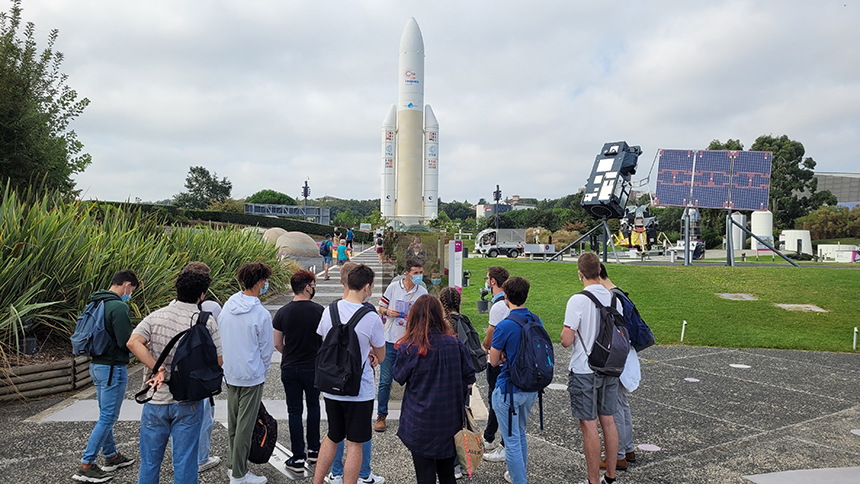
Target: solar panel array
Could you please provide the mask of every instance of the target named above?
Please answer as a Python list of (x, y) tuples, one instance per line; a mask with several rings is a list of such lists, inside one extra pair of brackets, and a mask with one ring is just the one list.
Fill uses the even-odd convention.
[(659, 154), (656, 201), (657, 205), (682, 206), (692, 206), (702, 208), (715, 208), (739, 210), (755, 210), (766, 209), (768, 205), (769, 190), (772, 156), (770, 152), (669, 150), (661, 150)]

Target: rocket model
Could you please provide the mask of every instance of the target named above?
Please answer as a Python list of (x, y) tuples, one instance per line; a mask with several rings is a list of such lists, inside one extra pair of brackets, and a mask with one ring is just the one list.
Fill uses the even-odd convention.
[(390, 107), (382, 126), (382, 159), (383, 163), (381, 201), (381, 212), (383, 219), (396, 220), (406, 225), (413, 225), (436, 218), (438, 211), (438, 123), (430, 106), (424, 106), (424, 47), (422, 35), (415, 19), (410, 17), (402, 35), (399, 52), (398, 93), (398, 102)]

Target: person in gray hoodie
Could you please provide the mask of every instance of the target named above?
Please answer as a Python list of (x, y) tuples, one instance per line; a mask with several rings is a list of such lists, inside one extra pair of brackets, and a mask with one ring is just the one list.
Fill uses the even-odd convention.
[(262, 397), (263, 387), (274, 349), (272, 317), (260, 302), (259, 297), (267, 291), (272, 270), (265, 263), (246, 263), (237, 271), (237, 280), (244, 289), (230, 297), (224, 305), (218, 321), (223, 353), (223, 368), (227, 385), (228, 409), (228, 443), (227, 466), (231, 471), (230, 484), (262, 484), (268, 481), (265, 477), (255, 475), (248, 470), (247, 458), (249, 454), (253, 429)]

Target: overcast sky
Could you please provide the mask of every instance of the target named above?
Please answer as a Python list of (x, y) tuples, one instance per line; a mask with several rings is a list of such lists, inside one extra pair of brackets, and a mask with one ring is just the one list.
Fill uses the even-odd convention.
[(658, 148), (704, 149), (712, 139), (740, 138), (748, 149), (760, 134), (785, 135), (802, 142), (820, 171), (857, 171), (860, 112), (860, 6), (856, 0), (699, 2), (683, 1), (325, 1), (183, 0), (132, 2), (109, 0), (24, 0), (24, 20), (35, 22), (42, 48), (50, 28), (60, 29), (57, 48), (66, 55), (63, 65), (71, 86), (92, 103), (72, 125), (94, 161), (76, 180), (86, 196), (107, 200), (161, 200), (181, 192), (190, 166), (203, 166), (232, 181), (234, 199), (268, 188), (298, 196), (306, 178), (313, 194), (369, 200), (380, 196), (381, 122), (397, 97), (398, 45), (408, 17), (416, 17), (425, 41), (425, 102), (432, 106), (440, 124), (439, 197), (444, 201), (489, 199), (497, 183), (505, 196), (559, 198), (583, 187), (603, 143), (621, 140), (643, 147), (635, 180), (647, 176)]

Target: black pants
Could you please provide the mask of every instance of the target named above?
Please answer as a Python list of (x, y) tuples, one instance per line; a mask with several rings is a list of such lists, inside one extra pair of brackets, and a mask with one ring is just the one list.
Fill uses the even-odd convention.
[(493, 442), (495, 438), (495, 435), (498, 430), (499, 426), (496, 414), (492, 406), (492, 394), (495, 388), (497, 379), (500, 374), (502, 367), (502, 365), (495, 367), (488, 365), (486, 371), (489, 388), (488, 396), (489, 406), (489, 414), (487, 426), (484, 432), (484, 440), (488, 442)]
[(418, 455), (413, 452), (412, 456), (417, 478), (417, 484), (435, 484), (437, 476), (439, 484), (455, 484), (456, 480), (454, 476), (454, 466), (456, 462), (456, 456), (443, 459), (435, 459), (423, 457)]

